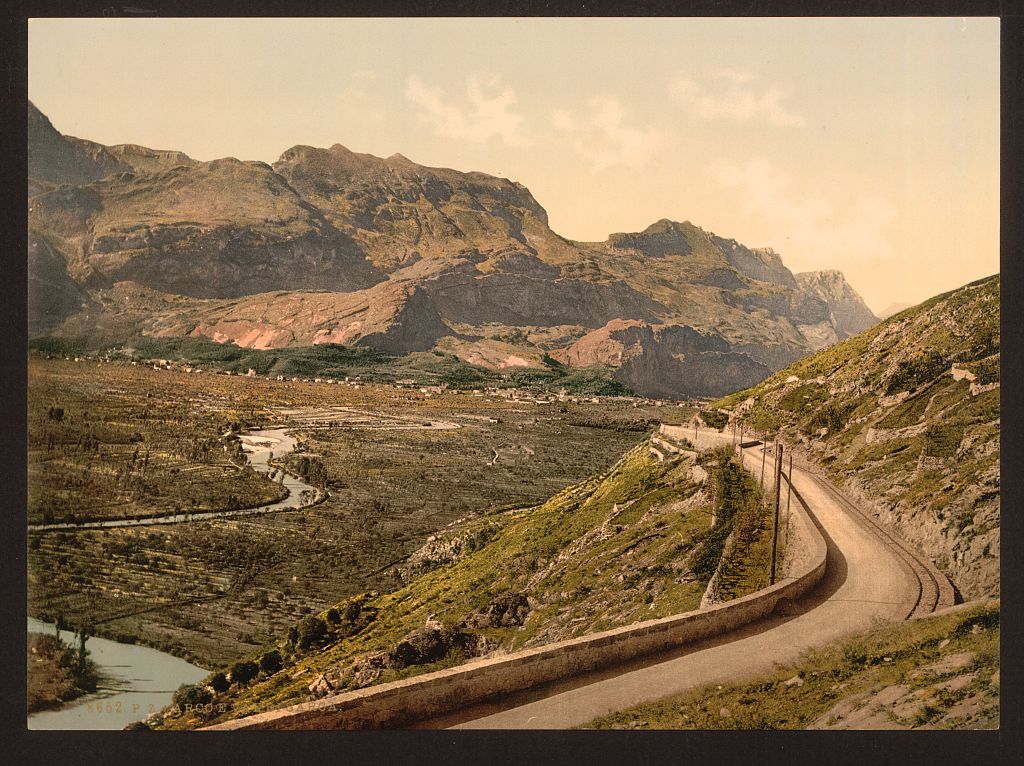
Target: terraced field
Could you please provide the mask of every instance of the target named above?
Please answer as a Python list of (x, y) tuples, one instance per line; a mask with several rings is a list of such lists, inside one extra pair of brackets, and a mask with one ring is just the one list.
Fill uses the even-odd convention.
[[(78, 485), (67, 490), (77, 505), (66, 510), (84, 518), (115, 496), (131, 500), (134, 514), (152, 510), (227, 508), (232, 494), (254, 504), (273, 498), (280, 486), (240, 469), (230, 463), (236, 442), (223, 436), (255, 428), (294, 425), (299, 448), (292, 456), (274, 458), (330, 493), (325, 501), (307, 510), (168, 526), (32, 533), (29, 542), (29, 612), (44, 619), (61, 614), (72, 624), (95, 624), (97, 632), (120, 640), (138, 640), (212, 668), (253, 651), (306, 615), (360, 591), (390, 591), (401, 582), (397, 566), (432, 534), (460, 518), (541, 501), (563, 487), (606, 468), (645, 436), (650, 424), (664, 415), (681, 416), (681, 408), (644, 406), (629, 400), (539, 403), (461, 393), (436, 393), (378, 385), (346, 386), (158, 370), (149, 366), (31, 357), (30, 486), (34, 519), (42, 520), (43, 502), (60, 483), (47, 456), (47, 434), (63, 428), (97, 442), (88, 456), (77, 435), (64, 440)], [(117, 471), (132, 477), (127, 488), (116, 488)], [(189, 446), (210, 440), (210, 449), (190, 453)], [(50, 418), (51, 406), (64, 410), (60, 422)], [(214, 485), (198, 478), (216, 475), (224, 480)], [(156, 484), (158, 469), (174, 480)], [(444, 422), (459, 428), (421, 427)], [(141, 472), (147, 491), (134, 482)], [(148, 449), (150, 465), (140, 472)], [(135, 470), (128, 472), (136, 448)]]

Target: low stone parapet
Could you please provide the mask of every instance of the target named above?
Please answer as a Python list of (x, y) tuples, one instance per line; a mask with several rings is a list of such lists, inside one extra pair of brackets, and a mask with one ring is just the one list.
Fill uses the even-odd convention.
[(459, 666), (332, 696), (207, 727), (213, 730), (271, 729), (354, 729), (395, 727), (455, 710), (491, 698), (591, 671), (719, 635), (770, 615), (781, 601), (798, 599), (814, 587), (825, 573), (827, 545), (803, 498), (795, 491), (794, 529), (805, 551), (804, 566), (795, 568), (792, 575), (765, 589), (710, 608), (643, 622), (497, 657), (477, 660)]

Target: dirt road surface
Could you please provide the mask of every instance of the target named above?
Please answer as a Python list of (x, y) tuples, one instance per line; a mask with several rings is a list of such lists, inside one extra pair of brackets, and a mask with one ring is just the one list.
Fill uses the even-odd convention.
[[(794, 467), (793, 483), (807, 502), (827, 541), (828, 563), (824, 580), (805, 598), (780, 613), (728, 634), (619, 666), (484, 703), (419, 724), (416, 728), (559, 729), (581, 725), (601, 715), (707, 684), (739, 680), (772, 670), (776, 663), (794, 661), (805, 650), (869, 628), (878, 620), (898, 621), (906, 618), (915, 608), (922, 587), (911, 569), (872, 527), (849, 512), (846, 504), (809, 471)], [(731, 435), (702, 430), (698, 435), (701, 446), (731, 442)], [(760, 448), (746, 449), (746, 466), (759, 475), (761, 460)], [(686, 436), (693, 439), (692, 428)]]

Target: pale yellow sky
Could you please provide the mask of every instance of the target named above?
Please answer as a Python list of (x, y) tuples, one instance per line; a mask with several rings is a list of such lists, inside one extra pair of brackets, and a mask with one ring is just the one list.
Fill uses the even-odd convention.
[(751, 246), (772, 246), (793, 271), (838, 267), (877, 312), (892, 302), (912, 303), (999, 270), (999, 21), (989, 19), (631, 19), (37, 19), (29, 24), (29, 95), (60, 131), (108, 144), (127, 142), (181, 150), (203, 161), (229, 155), (272, 162), (291, 145), (344, 146), (384, 157), (399, 151), (419, 163), (492, 173), (523, 182), (548, 211), (553, 229), (569, 238), (600, 241), (613, 231), (638, 231), (661, 217), (686, 220)]

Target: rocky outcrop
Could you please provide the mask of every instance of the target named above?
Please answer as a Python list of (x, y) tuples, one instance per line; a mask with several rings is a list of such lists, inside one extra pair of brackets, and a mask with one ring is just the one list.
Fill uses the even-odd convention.
[(682, 325), (657, 325), (629, 320), (615, 320), (585, 336), (568, 348), (555, 353), (556, 358), (567, 364), (583, 367), (600, 364), (615, 368), (614, 377), (638, 393), (649, 396), (675, 398), (729, 392), (734, 381), (743, 380), (753, 384), (770, 374), (768, 368), (744, 354), (735, 352), (721, 336)]
[(423, 257), (445, 257), (473, 251), (481, 252), (513, 249), (535, 253), (524, 233), (531, 225), (547, 229), (547, 214), (523, 185), (480, 173), (463, 173), (448, 169), (423, 167), (398, 154), (386, 159), (354, 153), (339, 144), (327, 149), (297, 146), (284, 152), (273, 168), (335, 225), (361, 242), (376, 265), (388, 272)]
[(474, 325), (495, 323), (512, 326), (538, 326), (577, 325), (596, 328), (618, 317), (652, 320), (665, 310), (654, 301), (626, 284), (599, 284), (579, 279), (547, 279), (526, 274), (497, 271), (483, 275), (466, 263), (422, 282), (423, 289), (431, 296), (439, 314), (446, 320)]
[(333, 344), (368, 347), (393, 354), (430, 350), (438, 339), (452, 332), (438, 316), (426, 293), (414, 286), (385, 282), (373, 288), (353, 293), (283, 293), (255, 296), (242, 300), (209, 304), (190, 334), (196, 337), (206, 337), (221, 343), (232, 343), (243, 347), (262, 349), (290, 346)]
[(102, 147), (96, 151), (92, 151), (58, 132), (47, 117), (29, 101), (28, 106), (28, 174), (30, 179), (53, 184), (85, 184), (126, 169), (126, 166)]
[(173, 167), (153, 173), (118, 172), (83, 187), (61, 187), (35, 196), (30, 203), (30, 226), (49, 233), (54, 246), (63, 251), (72, 275), (101, 284), (128, 280), (156, 290), (194, 297), (232, 297), (280, 289), (324, 289), (347, 291), (365, 288), (383, 279), (353, 240), (335, 229), (265, 164), (228, 159)]
[(835, 331), (837, 339), (842, 340), (858, 333), (876, 324), (879, 320), (866, 305), (860, 295), (849, 285), (841, 272), (834, 270), (825, 270), (799, 273), (795, 276), (804, 302), (815, 299), (822, 302), (827, 308), (829, 321)]
[(65, 258), (40, 236), (30, 236), (28, 259), (29, 334), (35, 335), (54, 330), (67, 318), (79, 311), (88, 300), (88, 296), (69, 275)]

